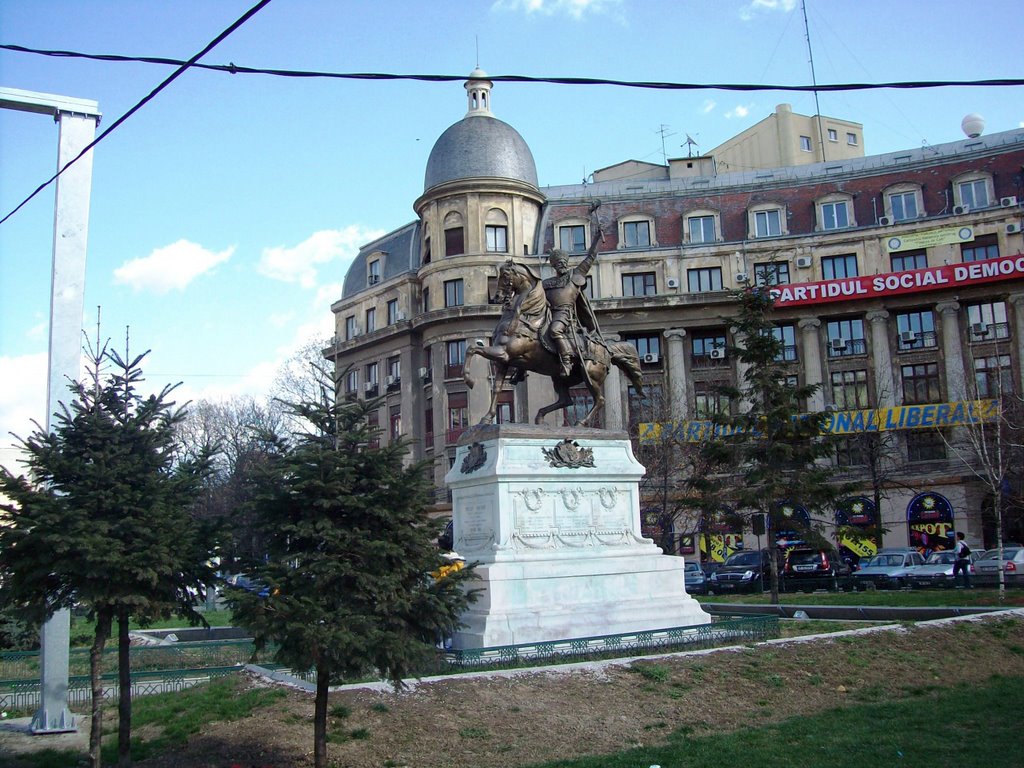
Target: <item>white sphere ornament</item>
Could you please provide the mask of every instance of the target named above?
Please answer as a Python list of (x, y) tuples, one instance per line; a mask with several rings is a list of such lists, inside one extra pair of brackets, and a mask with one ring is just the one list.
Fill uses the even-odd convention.
[(961, 123), (961, 127), (966, 136), (973, 139), (978, 137), (983, 133), (985, 125), (984, 118), (976, 113), (970, 113), (964, 117)]

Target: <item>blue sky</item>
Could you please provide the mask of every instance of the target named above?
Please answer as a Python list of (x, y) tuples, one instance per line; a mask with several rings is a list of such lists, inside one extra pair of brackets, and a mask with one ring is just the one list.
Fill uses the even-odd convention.
[[(153, 349), (144, 370), (155, 387), (181, 380), (185, 398), (264, 394), (279, 364), (310, 339), (333, 334), (330, 302), (338, 297), (346, 267), (360, 245), (413, 219), (427, 158), (435, 139), (466, 111), (462, 83), (306, 80), (195, 71), (185, 73), (95, 149), (84, 326), (92, 332), (101, 306), (104, 336), (121, 340), (130, 325), (133, 350)], [(701, 83), (810, 84), (801, 5), (795, 0), (531, 0), (400, 2), (275, 0), (202, 60), (209, 63), (301, 70), (467, 75), (477, 63), (491, 73)], [(578, 182), (595, 170), (629, 158), (653, 162), (684, 154), (687, 133), (706, 151), (763, 118), (785, 101), (801, 114), (815, 114), (813, 95), (783, 92), (659, 91), (597, 86), (497, 83), (493, 96), (493, 113), (518, 129), (534, 153), (542, 186)], [(818, 83), (980, 79), (1022, 75), (1024, 27), (1018, 1), (1006, 0), (903, 2), (808, 0), (807, 8)], [(246, 11), (256, 0), (9, 0), (0, 4), (0, 43), (47, 49), (187, 59)], [(43, 420), (53, 205), (51, 187), (0, 227), (0, 437), (31, 432), (30, 418)], [(1019, 87), (821, 93), (821, 113), (863, 123), (868, 155), (961, 139), (960, 121), (969, 111), (982, 114), (991, 133), (1024, 125), (1024, 100)], [(171, 73), (168, 67), (138, 63), (109, 63), (0, 51), (0, 86), (95, 100), (107, 127)], [(6, 214), (55, 171), (57, 127), (44, 116), (0, 110), (0, 217)]]

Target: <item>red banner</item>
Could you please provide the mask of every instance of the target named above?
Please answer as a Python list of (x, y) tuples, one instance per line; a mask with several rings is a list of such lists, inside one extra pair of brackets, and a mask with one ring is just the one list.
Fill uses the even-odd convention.
[(902, 272), (778, 286), (772, 289), (775, 307), (785, 307), (863, 299), (938, 290), (955, 286), (964, 286), (1024, 278), (1024, 255), (1018, 254), (969, 263), (946, 265)]

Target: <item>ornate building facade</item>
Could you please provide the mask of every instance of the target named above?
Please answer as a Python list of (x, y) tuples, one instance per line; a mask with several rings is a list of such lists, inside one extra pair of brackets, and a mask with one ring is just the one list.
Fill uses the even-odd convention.
[[(547, 276), (544, 254), (555, 246), (582, 255), (590, 245), (589, 208), (598, 199), (605, 231), (587, 289), (603, 332), (635, 344), (643, 362), (649, 395), (640, 401), (617, 372), (609, 376), (603, 425), (643, 438), (641, 424), (664, 421), (691, 426), (722, 406), (713, 385), (743, 375), (727, 350), (733, 342), (726, 319), (734, 309), (730, 290), (764, 282), (777, 289), (776, 322), (794, 382), (820, 385), (807, 409), (833, 411), (833, 430), (842, 436), (836, 461), (844, 478), (867, 484), (865, 457), (856, 435), (873, 429), (863, 414), (882, 418), (887, 436), (887, 482), (880, 510), (867, 493), (843, 515), (862, 521), (879, 514), (887, 531), (881, 544), (941, 548), (953, 529), (966, 531), (971, 546), (989, 546), (995, 535), (984, 490), (949, 449), (950, 439), (965, 421), (964, 403), (1024, 391), (1021, 355), (1024, 332), (1024, 260), (1021, 225), (1024, 196), (1024, 130), (1009, 131), (920, 150), (722, 174), (711, 157), (674, 159), (666, 167), (631, 161), (596, 173), (592, 184), (541, 187), (530, 148), (516, 130), (491, 114), (491, 82), (477, 69), (465, 83), (468, 112), (438, 138), (427, 163), (423, 193), (413, 204), (416, 220), (363, 247), (345, 277), (342, 296), (333, 305), (337, 335), (325, 353), (343, 375), (343, 390), (351, 397), (383, 397), (376, 418), (384, 440), (410, 437), (416, 458), (434, 458), (439, 508), (447, 501), (443, 483), (459, 434), (482, 417), (489, 405), (488, 365), (478, 358), (464, 371), (466, 347), (488, 339), (501, 313), (494, 299), (498, 266), (513, 256)], [(549, 381), (533, 375), (499, 395), (498, 421), (532, 421), (534, 412), (555, 399)], [(674, 547), (717, 557), (738, 545), (758, 545), (751, 531), (716, 531), (717, 544), (699, 543), (691, 524), (679, 520)], [(832, 121), (858, 135), (858, 124)]]

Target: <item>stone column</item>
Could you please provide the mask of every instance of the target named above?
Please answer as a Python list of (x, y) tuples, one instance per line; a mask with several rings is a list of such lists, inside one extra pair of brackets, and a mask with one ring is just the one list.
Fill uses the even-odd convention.
[(816, 318), (806, 318), (798, 321), (798, 327), (801, 332), (801, 351), (806, 385), (811, 386), (818, 385), (818, 390), (808, 398), (808, 411), (817, 412), (824, 410), (824, 393), (822, 388), (823, 380), (822, 364), (820, 356), (820, 343), (818, 330), (822, 322)]
[(936, 310), (940, 313), (941, 319), (943, 346), (943, 354), (948, 396), (949, 400), (960, 400), (965, 398), (967, 390), (966, 386), (967, 378), (971, 373), (966, 370), (963, 356), (958, 316), (960, 305), (955, 301), (937, 303)]
[[(1014, 329), (1015, 333), (1012, 336), (1011, 346), (1016, 348), (1016, 356), (1020, 361), (1024, 356), (1021, 351), (1024, 351), (1024, 294), (1012, 294), (1008, 296), (1009, 303), (1013, 306), (1014, 316)], [(1019, 391), (1024, 393), (1024, 365), (1020, 365), (1020, 370)]]
[(896, 395), (892, 372), (892, 361), (887, 322), (890, 314), (884, 310), (877, 310), (867, 313), (866, 317), (870, 322), (870, 329), (875, 378), (876, 398), (877, 407), (890, 407), (896, 405)]
[(685, 342), (686, 333), (685, 329), (678, 328), (666, 330), (664, 334), (666, 341), (667, 351), (666, 356), (669, 381), (668, 393), (670, 397), (670, 406), (668, 411), (675, 420), (686, 420), (691, 412), (688, 406), (687, 386), (685, 362), (687, 357), (686, 353)]

